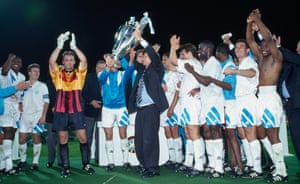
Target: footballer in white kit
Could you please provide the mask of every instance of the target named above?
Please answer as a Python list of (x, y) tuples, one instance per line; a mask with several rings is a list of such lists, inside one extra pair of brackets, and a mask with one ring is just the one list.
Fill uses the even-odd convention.
[(20, 132), (19, 137), (19, 150), (20, 160), (17, 167), (18, 171), (22, 171), (26, 163), (27, 142), (26, 141), (28, 133), (32, 134), (33, 140), (33, 157), (31, 169), (36, 171), (38, 169), (38, 165), (40, 154), (42, 148), (41, 139), (41, 135), (39, 135), (43, 132), (44, 126), (45, 121), (46, 123), (46, 114), (48, 109), (49, 103), (49, 99), (48, 88), (46, 84), (42, 82), (38, 81), (40, 74), (40, 66), (36, 62), (32, 64), (28, 65), (27, 69), (29, 77), (29, 82), (31, 83), (31, 87), (23, 91), (23, 93), (21, 96), (21, 100), (19, 104), (19, 108), (22, 114), (21, 113), (19, 132)]
[(44, 103), (49, 103), (49, 100), (48, 89), (45, 83), (39, 82), (41, 81), (36, 81), (31, 87), (24, 91), (24, 92), (21, 97), (21, 101), (23, 105), (23, 110), (20, 123), (20, 132), (25, 133), (40, 133), (39, 131), (34, 129), (37, 125), (38, 124), (43, 112), (43, 109)]

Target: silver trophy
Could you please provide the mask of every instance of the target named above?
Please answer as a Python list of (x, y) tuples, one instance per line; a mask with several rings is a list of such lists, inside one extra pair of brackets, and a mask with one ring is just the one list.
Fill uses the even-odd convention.
[(150, 31), (151, 34), (155, 34), (151, 19), (148, 16), (148, 12), (144, 12), (146, 13), (143, 13), (143, 16), (139, 22), (135, 20), (135, 17), (130, 17), (129, 21), (128, 21), (123, 25), (121, 25), (116, 33), (115, 32), (112, 52), (113, 58), (115, 61), (119, 61), (119, 57), (120, 58), (126, 55), (127, 51), (131, 48), (136, 46), (137, 45), (137, 41), (132, 34), (137, 28), (142, 32), (147, 25), (149, 25)]

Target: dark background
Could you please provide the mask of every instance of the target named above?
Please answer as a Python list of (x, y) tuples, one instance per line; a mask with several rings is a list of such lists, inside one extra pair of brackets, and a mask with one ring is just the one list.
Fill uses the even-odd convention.
[(113, 44), (114, 35), (120, 25), (125, 23), (131, 16), (135, 16), (138, 21), (146, 10), (152, 20), (155, 31), (155, 35), (150, 35), (148, 26), (145, 28), (143, 36), (151, 43), (161, 43), (161, 53), (169, 50), (169, 36), (175, 33), (181, 36), (182, 43), (189, 42), (193, 43), (197, 45), (201, 40), (207, 39), (211, 40), (216, 44), (222, 41), (220, 35), (227, 32), (233, 32), (232, 40), (245, 37), (246, 19), (250, 12), (255, 8), (259, 8), (262, 14), (262, 18), (265, 24), (270, 28), (271, 32), (282, 36), (282, 45), (294, 51), (297, 43), (300, 38), (299, 17), (299, 8), (296, 7), (297, 1), (291, 2), (287, 1), (275, 0), (246, 1), (242, 0), (226, 1), (209, 0), (203, 1), (192, 1), (186, 0), (166, 1), (162, 0), (158, 1), (142, 0), (138, 1), (128, 0), (119, 1), (103, 0), (94, 1), (86, 0), (0, 0), (0, 63), (3, 64), (9, 53), (15, 53), (23, 59), (23, 65), (22, 72), (26, 74), (25, 69), (28, 64), (36, 62), (42, 65), (41, 80), (45, 80), (48, 76), (48, 59), (51, 53), (56, 46), (56, 40), (59, 34), (68, 30), (75, 33), (78, 47), (86, 54), (89, 62), (89, 71), (93, 70), (97, 60), (102, 58), (103, 54), (111, 51)]

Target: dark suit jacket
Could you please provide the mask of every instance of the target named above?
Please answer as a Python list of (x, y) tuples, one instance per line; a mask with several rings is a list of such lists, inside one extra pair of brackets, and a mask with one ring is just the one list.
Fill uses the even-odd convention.
[(49, 107), (47, 111), (46, 118), (46, 122), (48, 123), (52, 123), (53, 121), (53, 115), (52, 108), (55, 107), (56, 97), (56, 90), (54, 85), (51, 79), (48, 79), (46, 82), (46, 84), (48, 88), (49, 100), (50, 100), (49, 105)]
[(95, 99), (101, 101), (102, 101), (101, 91), (100, 84), (98, 81), (97, 74), (94, 72), (92, 72), (87, 75), (84, 86), (82, 91), (82, 95), (85, 101), (84, 110), (84, 115), (90, 117), (94, 117), (96, 118), (100, 112), (101, 109), (96, 109), (90, 104), (93, 99)]
[[(278, 49), (282, 52), (284, 60), (283, 63), (283, 68), (280, 76), (279, 83), (279, 87), (281, 87), (283, 79), (284, 80), (286, 81), (286, 85), (291, 97), (291, 104), (293, 108), (300, 108), (300, 55), (285, 48), (281, 47)], [(281, 90), (278, 90), (279, 94), (281, 94)]]
[[(144, 76), (144, 80), (147, 92), (154, 102), (160, 112), (162, 112), (167, 109), (169, 105), (163, 89), (161, 83), (162, 85), (162, 81), (164, 73), (164, 67), (158, 55), (154, 50), (151, 45), (148, 45), (145, 49), (145, 50), (148, 54), (152, 62), (151, 63), (146, 70)], [(132, 113), (137, 111), (136, 101), (138, 82), (141, 77), (143, 72), (145, 68), (146, 67), (142, 65), (136, 62), (135, 61), (135, 66), (138, 72), (137, 75), (134, 85), (128, 100), (128, 113)]]

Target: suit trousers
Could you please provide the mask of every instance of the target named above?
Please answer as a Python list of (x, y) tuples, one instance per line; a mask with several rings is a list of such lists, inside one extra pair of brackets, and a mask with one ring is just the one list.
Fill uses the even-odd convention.
[(145, 107), (138, 108), (135, 121), (135, 146), (137, 158), (139, 162), (143, 165), (145, 169), (155, 172), (159, 172), (159, 136), (160, 118), (160, 114), (158, 108), (153, 104)]

